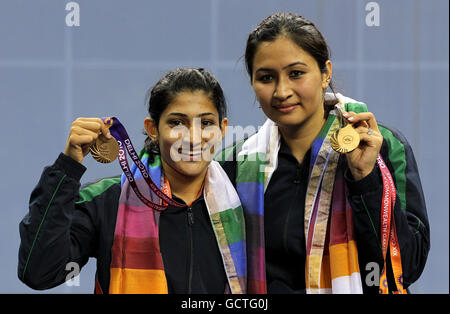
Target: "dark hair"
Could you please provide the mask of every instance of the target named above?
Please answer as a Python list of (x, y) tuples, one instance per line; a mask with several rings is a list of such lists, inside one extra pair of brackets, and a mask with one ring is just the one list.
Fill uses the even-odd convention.
[[(291, 13), (275, 13), (265, 19), (249, 34), (246, 46), (245, 57), (246, 69), (252, 81), (253, 63), (255, 54), (258, 47), (262, 42), (270, 42), (274, 41), (281, 36), (285, 36), (291, 40), (301, 48), (311, 55), (316, 61), (322, 74), (326, 72), (326, 61), (330, 59), (330, 50), (326, 42), (324, 37), (311, 21), (297, 14)], [(332, 81), (329, 84), (330, 89), (334, 92)]]
[[(147, 99), (146, 103), (150, 116), (158, 127), (161, 115), (166, 108), (175, 98), (179, 94), (186, 91), (203, 91), (213, 102), (219, 114), (219, 123), (227, 113), (227, 107), (223, 91), (220, 85), (214, 76), (209, 72), (201, 68), (180, 68), (171, 71), (158, 81), (147, 93)], [(145, 143), (145, 149), (150, 155), (159, 154), (159, 147), (147, 136)]]

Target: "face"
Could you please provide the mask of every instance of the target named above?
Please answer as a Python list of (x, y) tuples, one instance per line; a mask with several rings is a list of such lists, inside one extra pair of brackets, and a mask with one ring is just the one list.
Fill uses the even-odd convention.
[(331, 62), (327, 61), (327, 72), (322, 74), (315, 59), (291, 40), (285, 37), (281, 37), (272, 42), (262, 42), (258, 47), (255, 54), (253, 63), (252, 84), (257, 98), (266, 116), (275, 122), (281, 127), (293, 127), (310, 126), (316, 124), (322, 125), (324, 120), (323, 93), (328, 85), (327, 78), (331, 77)]
[(145, 127), (149, 136), (154, 142), (158, 143), (160, 148), (162, 165), (165, 172), (177, 173), (186, 176), (197, 176), (205, 173), (210, 162), (214, 156), (215, 146), (219, 144), (225, 133), (228, 122), (225, 117), (219, 122), (219, 114), (212, 100), (202, 91), (188, 91), (179, 93), (163, 112), (160, 118), (159, 125), (156, 126), (153, 120), (148, 117), (145, 121)]

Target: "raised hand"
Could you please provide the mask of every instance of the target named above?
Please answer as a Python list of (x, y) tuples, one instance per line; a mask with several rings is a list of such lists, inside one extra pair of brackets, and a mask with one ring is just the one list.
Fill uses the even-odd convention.
[(66, 144), (64, 154), (81, 163), (86, 155), (89, 153), (89, 147), (93, 144), (100, 134), (103, 134), (108, 139), (112, 137), (107, 126), (103, 122), (100, 118), (77, 118), (72, 124)]
[(349, 167), (352, 174), (355, 180), (359, 180), (365, 177), (372, 171), (374, 166), (383, 141), (383, 137), (378, 129), (378, 125), (373, 113), (369, 112), (358, 113), (350, 112), (346, 112), (342, 114), (352, 126), (353, 125), (360, 136), (360, 145), (354, 150), (346, 154)]

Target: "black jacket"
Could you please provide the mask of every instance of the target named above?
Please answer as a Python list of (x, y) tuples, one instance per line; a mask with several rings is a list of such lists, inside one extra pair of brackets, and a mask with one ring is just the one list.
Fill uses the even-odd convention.
[[(96, 282), (104, 294), (109, 290), (109, 270), (117, 209), (120, 192), (120, 177), (104, 179), (85, 188), (80, 199), (80, 179), (85, 170), (84, 166), (61, 154), (53, 165), (45, 169), (38, 184), (31, 194), (29, 211), (20, 224), (21, 245), (19, 251), (18, 277), (28, 286), (35, 289), (47, 289), (63, 283), (71, 270), (64, 269), (69, 262), (77, 262), (82, 268), (91, 256), (97, 258)], [(275, 171), (265, 196), (265, 225), (266, 238), (270, 229), (283, 231), (274, 233), (266, 242), (267, 279), (268, 293), (293, 293), (304, 292), (304, 239), (302, 223), (303, 217), (302, 206), (280, 206), (284, 204), (301, 203), (304, 198), (304, 183), (308, 173), (304, 166), (291, 159), (285, 148), (279, 152), (280, 163), (288, 168), (281, 167)], [(187, 208), (176, 215), (178, 219), (172, 221), (183, 229), (178, 233), (187, 234), (192, 230), (192, 240), (176, 244), (179, 239), (164, 222), (160, 222), (160, 244), (170, 292), (180, 293), (197, 292), (222, 293), (226, 283), (225, 272), (206, 212), (204, 201), (200, 199), (193, 204), (194, 228), (190, 230)], [(400, 197), (397, 197), (394, 213), (402, 257), (404, 281), (406, 288), (418, 279), (424, 268), (430, 246), (428, 219), (417, 167), (411, 148), (404, 137), (399, 132), (384, 128), (382, 132), (384, 137), (381, 154), (393, 175), (399, 164), (403, 165), (404, 182), (395, 182), (404, 185), (405, 199), (405, 209), (401, 208)], [(378, 287), (367, 283), (366, 278), (372, 276), (373, 268), (365, 268), (372, 262), (376, 262), (381, 270), (383, 266), (380, 244), (380, 216), (382, 185), (379, 170), (375, 167), (373, 172), (362, 180), (354, 182), (348, 170), (345, 177), (348, 190), (348, 198), (352, 207), (361, 276), (365, 293), (378, 293)], [(235, 159), (222, 164), (231, 181), (235, 184), (236, 164)], [(274, 204), (268, 195), (278, 195), (280, 204)], [(399, 159), (392, 154), (399, 150), (403, 152)], [(207, 260), (200, 264), (205, 257), (204, 252), (209, 252)], [(266, 219), (271, 215), (280, 219)], [(194, 253), (189, 249), (194, 242)], [(165, 239), (164, 234), (174, 236)], [(208, 233), (206, 238), (198, 235)], [(389, 277), (392, 288), (392, 273)]]
[[(282, 140), (278, 156), (278, 167), (274, 172), (264, 195), (264, 221), (267, 293), (305, 293), (305, 274), (306, 248), (304, 230), (304, 205), (309, 172), (310, 151), (306, 154), (302, 163), (299, 163)], [(380, 152), (394, 179), (397, 189), (397, 196), (394, 211), (395, 221), (402, 259), (403, 281), (406, 288), (417, 280), (424, 269), (430, 247), (429, 226), (426, 207), (416, 162), (411, 148), (405, 137), (399, 131), (378, 124), (384, 139)], [(353, 211), (354, 230), (357, 244), (359, 264), (364, 293), (378, 293), (379, 289), (374, 261), (381, 273), (384, 265), (381, 249), (381, 225), (380, 214), (383, 191), (381, 173), (376, 165), (370, 174), (361, 180), (355, 182), (347, 166), (345, 158), (341, 158), (342, 166), (347, 168), (344, 175), (347, 188), (347, 196)], [(232, 174), (231, 181), (236, 182), (236, 156), (242, 146), (242, 142), (226, 150), (221, 157), (222, 166), (228, 174)], [(390, 265), (390, 258), (388, 258), (388, 283), (391, 290), (396, 290)]]
[[(20, 224), (21, 245), (19, 251), (18, 277), (32, 289), (47, 289), (60, 285), (73, 270), (68, 264), (75, 262), (82, 268), (91, 256), (97, 259), (96, 292), (109, 293), (111, 250), (113, 243), (120, 190), (120, 177), (107, 178), (86, 186), (79, 194), (80, 178), (87, 168), (61, 153), (53, 165), (45, 168), (38, 184), (31, 194), (29, 212)], [(222, 260), (203, 197), (201, 196), (190, 205), (183, 208), (169, 207), (161, 213), (159, 223), (159, 238), (169, 293), (224, 293), (227, 280)], [(173, 196), (176, 201), (183, 202), (180, 198)]]

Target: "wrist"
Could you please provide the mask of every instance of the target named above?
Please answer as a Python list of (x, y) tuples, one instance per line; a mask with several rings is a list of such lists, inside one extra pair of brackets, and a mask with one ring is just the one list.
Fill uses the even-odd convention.
[(80, 155), (74, 148), (69, 145), (71, 144), (67, 144), (63, 153), (65, 156), (69, 157), (75, 161), (81, 164), (83, 160), (82, 153), (80, 158)]
[(73, 178), (78, 181), (79, 181), (86, 170), (87, 168), (83, 165), (72, 158), (63, 153), (61, 153), (56, 160), (54, 165), (58, 168), (64, 171), (68, 176)]
[(371, 172), (362, 178), (358, 180), (354, 178), (352, 173), (349, 168), (345, 171), (344, 176), (347, 185), (349, 189), (350, 194), (355, 195), (361, 195), (367, 193), (365, 192), (373, 191), (377, 190), (382, 184), (381, 179), (381, 175), (378, 169), (378, 167), (374, 167)]
[(359, 181), (363, 179), (369, 175), (373, 170), (373, 166), (369, 171), (365, 170), (366, 171), (362, 171), (350, 168), (350, 171), (354, 180), (355, 181)]

